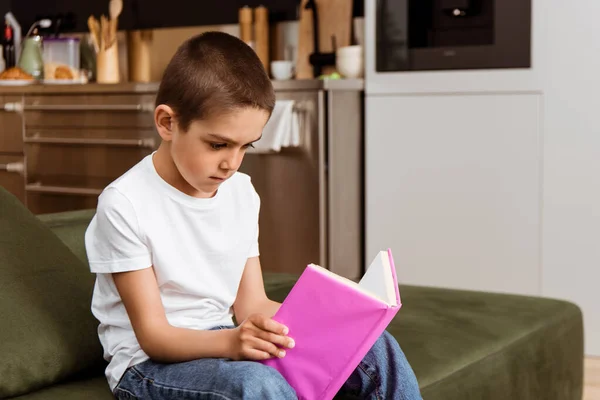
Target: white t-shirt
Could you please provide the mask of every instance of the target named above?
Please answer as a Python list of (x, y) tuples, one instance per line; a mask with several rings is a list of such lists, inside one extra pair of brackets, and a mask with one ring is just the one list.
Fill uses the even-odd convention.
[(222, 184), (213, 198), (197, 198), (187, 195), (168, 184), (157, 174), (150, 154), (106, 188), (99, 197), (97, 211), (86, 232), (85, 243), (91, 271), (97, 274), (92, 303), (92, 312), (100, 322), (98, 330), (105, 358), (109, 363), (106, 374), (110, 387), (114, 389), (126, 369), (149, 358), (140, 347), (123, 304), (110, 273), (138, 270), (153, 266), (168, 321), (172, 326), (203, 330), (219, 325), (232, 325), (232, 308), (247, 259), (258, 255), (258, 220), (260, 200), (248, 176), (238, 172)]

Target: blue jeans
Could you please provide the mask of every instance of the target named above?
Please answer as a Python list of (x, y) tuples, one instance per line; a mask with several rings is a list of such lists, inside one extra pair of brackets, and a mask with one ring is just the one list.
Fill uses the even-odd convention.
[[(130, 399), (141, 399), (164, 400), (168, 399), (187, 400), (206, 399), (233, 400), (243, 399), (278, 400), (297, 399), (295, 392), (279, 372), (272, 368), (253, 361), (236, 361), (210, 358), (171, 364), (162, 364), (149, 360), (128, 368), (115, 390), (115, 395), (119, 400)], [(389, 333), (384, 332), (348, 379), (339, 392), (335, 399), (379, 399), (410, 400), (421, 399), (418, 383), (412, 369), (395, 339)], [(225, 329), (232, 327), (219, 327)]]

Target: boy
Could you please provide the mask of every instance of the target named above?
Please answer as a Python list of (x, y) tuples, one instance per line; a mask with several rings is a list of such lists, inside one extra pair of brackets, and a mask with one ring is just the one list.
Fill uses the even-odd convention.
[[(99, 197), (97, 212), (86, 233), (86, 245), (91, 271), (97, 274), (91, 309), (100, 322), (99, 335), (108, 363), (106, 374), (111, 389), (118, 399), (296, 399), (294, 391), (277, 371), (254, 360), (285, 356), (285, 349), (294, 348), (293, 338), (287, 336), (287, 328), (271, 319), (281, 304), (268, 300), (264, 289), (258, 251), (258, 218), (260, 201), (248, 176), (237, 172), (247, 148), (259, 139), (274, 107), (275, 97), (271, 83), (254, 51), (237, 38), (223, 33), (211, 32), (190, 39), (181, 46), (167, 67), (157, 95), (154, 121), (162, 140), (158, 149), (108, 186)], [(389, 334), (385, 334), (378, 341), (339, 393), (366, 398), (420, 399), (415, 377), (398, 345)], [(241, 324), (233, 326), (233, 315)]]

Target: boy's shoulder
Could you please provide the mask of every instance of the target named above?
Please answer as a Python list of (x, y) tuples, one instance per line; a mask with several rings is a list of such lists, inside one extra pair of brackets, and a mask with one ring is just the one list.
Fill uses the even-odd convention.
[(233, 185), (241, 189), (251, 191), (249, 192), (255, 193), (255, 189), (250, 176), (242, 172), (238, 171), (232, 175), (229, 179)]
[(142, 192), (148, 189), (149, 177), (148, 162), (151, 162), (151, 156), (146, 156), (136, 164), (119, 177), (117, 178), (108, 185), (105, 190), (108, 189), (113, 188), (124, 194), (130, 194)]
[(148, 198), (148, 191), (151, 190), (146, 162), (147, 163), (150, 156), (146, 156), (122, 175), (107, 185), (103, 190), (99, 197), (98, 207), (101, 209), (116, 207), (125, 203), (130, 203), (139, 197)]

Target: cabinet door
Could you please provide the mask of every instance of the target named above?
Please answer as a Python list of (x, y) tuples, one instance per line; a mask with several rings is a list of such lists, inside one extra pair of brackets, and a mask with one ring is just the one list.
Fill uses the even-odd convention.
[[(8, 153), (23, 154), (23, 130), (22, 117), (20, 113), (10, 112), (0, 112), (0, 153)], [(0, 96), (0, 108), (4, 106), (7, 103), (16, 103), (21, 101), (21, 96)]]
[(10, 165), (14, 166), (19, 165), (24, 166), (24, 160), (22, 156), (8, 155), (4, 155), (0, 154), (0, 185), (9, 192), (16, 196), (21, 201), (25, 204), (25, 182), (23, 174), (18, 171), (7, 171), (5, 166)]
[(26, 110), (24, 114), (25, 135), (24, 139), (27, 158), (27, 204), (33, 213), (58, 212), (96, 207), (98, 195), (104, 187), (124, 173), (156, 148), (160, 141), (153, 125), (153, 94), (71, 94), (67, 95), (29, 95), (25, 97)]
[(280, 152), (269, 154), (248, 154), (244, 159), (240, 171), (249, 175), (261, 200), (259, 245), (261, 250), (261, 263), (265, 271), (272, 272), (301, 273), (310, 262), (326, 266), (326, 243), (324, 170), (322, 169), (324, 156), (323, 134), (320, 141), (318, 118), (322, 118), (322, 113), (318, 113), (318, 100), (316, 92), (278, 92), (278, 99), (291, 99), (306, 103), (309, 108), (307, 120), (310, 125), (302, 129), (302, 145), (297, 148), (283, 148)]
[(402, 283), (527, 294), (540, 294), (540, 176), (541, 156), (539, 95), (465, 95), (369, 97), (367, 101), (366, 162), (366, 209), (367, 261), (379, 250), (391, 247), (397, 259), (398, 278)]

